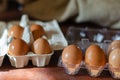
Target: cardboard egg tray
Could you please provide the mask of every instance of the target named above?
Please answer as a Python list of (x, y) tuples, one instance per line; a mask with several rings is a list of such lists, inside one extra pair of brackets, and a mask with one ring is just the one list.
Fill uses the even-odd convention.
[[(0, 40), (3, 44), (0, 45), (0, 66), (2, 66), (2, 63), (4, 59), (5, 55), (7, 55), (8, 56), (12, 66), (14, 66), (16, 68), (21, 68), (25, 67), (28, 63), (29, 60), (32, 60), (33, 65), (37, 66), (38, 67), (44, 67), (44, 66), (49, 64), (51, 57), (54, 53), (55, 50), (60, 50), (67, 46), (68, 44), (58, 24), (56, 20), (49, 21), (49, 22), (33, 21), (29, 20), (28, 16), (26, 15), (24, 15), (22, 16), (20, 21), (11, 21), (7, 23), (1, 21), (0, 24), (0, 36), (1, 36)], [(31, 24), (35, 23), (33, 24), (38, 24), (42, 25), (44, 30), (45, 30), (47, 39), (50, 45), (52, 50), (54, 50), (49, 54), (43, 54), (41, 55), (35, 54), (32, 52), (28, 52), (28, 54), (23, 56), (12, 56), (7, 53), (8, 44), (9, 40), (7, 36), (8, 34), (7, 32), (10, 27), (15, 24), (20, 24), (20, 25), (29, 27)], [(28, 40), (28, 38), (23, 39), (25, 38), (22, 39), (24, 40)]]
[[(70, 44), (74, 44), (76, 45), (81, 49), (83, 53), (83, 57), (85, 56), (85, 52), (89, 45), (90, 46), (92, 44), (96, 44), (100, 46), (104, 51), (106, 54), (107, 59), (108, 57), (108, 52), (107, 54), (108, 47), (113, 40), (120, 40), (120, 32), (119, 30), (115, 30), (99, 29), (95, 29), (83, 28), (73, 27), (69, 27), (68, 32), (67, 30), (66, 39), (67, 39), (69, 46)], [(105, 65), (103, 70), (102, 71), (106, 70), (110, 72), (112, 77), (118, 79), (120, 79), (120, 75), (118, 74), (117, 78), (111, 71), (109, 71), (108, 63), (105, 64), (107, 65)], [(64, 67), (64, 64), (62, 63), (61, 56), (59, 59), (58, 66), (60, 67)], [(80, 66), (80, 68), (84, 68), (86, 69), (84, 60), (83, 60)], [(97, 75), (98, 77), (101, 73)], [(90, 72), (89, 75), (91, 75)], [(78, 71), (77, 74), (79, 71), (78, 69)], [(69, 74), (68, 71), (67, 73)]]
[(34, 54), (31, 52), (30, 51), (27, 55), (23, 56), (12, 56), (8, 54), (7, 54), (11, 63), (11, 65), (17, 68), (21, 68), (25, 66), (27, 66), (29, 60), (32, 60), (33, 65), (37, 66), (38, 67), (42, 67), (49, 64), (50, 59), (54, 52), (52, 52), (49, 54), (41, 54), (43, 55)]

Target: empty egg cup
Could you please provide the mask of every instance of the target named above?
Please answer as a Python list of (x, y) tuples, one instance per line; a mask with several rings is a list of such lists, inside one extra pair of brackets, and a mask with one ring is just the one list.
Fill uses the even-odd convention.
[(70, 75), (74, 75), (78, 73), (81, 67), (82, 62), (78, 64), (70, 64), (63, 62), (62, 61), (62, 65), (64, 68), (66, 73)]
[(111, 76), (116, 79), (120, 79), (120, 68), (114, 68), (109, 64), (108, 66)]
[(90, 66), (87, 64), (85, 64), (85, 66), (90, 76), (95, 77), (101, 76), (100, 75), (100, 73), (103, 71), (104, 67), (105, 66)]

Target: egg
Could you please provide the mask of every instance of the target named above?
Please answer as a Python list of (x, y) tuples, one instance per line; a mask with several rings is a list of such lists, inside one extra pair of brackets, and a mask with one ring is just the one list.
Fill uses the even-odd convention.
[(49, 54), (53, 51), (52, 50), (49, 43), (46, 39), (42, 38), (38, 38), (38, 39), (34, 41), (32, 47), (32, 51), (36, 54)]
[(44, 34), (45, 36), (45, 32), (42, 26), (37, 24), (32, 24), (34, 25), (31, 25), (30, 29), (33, 35), (34, 40), (38, 39), (38, 38), (43, 36)]
[(69, 64), (80, 64), (82, 60), (82, 50), (75, 45), (70, 45), (65, 48), (64, 49), (62, 53), (62, 57), (61, 57), (63, 62)]
[(119, 68), (120, 66), (120, 49), (116, 48), (118, 49), (114, 49), (114, 50), (110, 52), (109, 57), (108, 63), (114, 68)]
[(21, 39), (17, 39), (19, 38), (12, 40), (9, 45), (8, 50), (8, 54), (13, 56), (17, 56), (26, 55), (29, 49), (29, 47), (26, 42)]
[(98, 45), (94, 44), (90, 45), (87, 49), (85, 53), (85, 63), (90, 66), (104, 66), (106, 63), (106, 56), (104, 52)]
[(8, 33), (8, 37), (11, 36), (14, 38), (19, 38), (19, 40), (22, 36), (24, 28), (19, 25), (13, 25), (13, 26), (9, 28)]
[(120, 40), (115, 40), (111, 42), (108, 48), (108, 56), (109, 54), (113, 49), (120, 48)]

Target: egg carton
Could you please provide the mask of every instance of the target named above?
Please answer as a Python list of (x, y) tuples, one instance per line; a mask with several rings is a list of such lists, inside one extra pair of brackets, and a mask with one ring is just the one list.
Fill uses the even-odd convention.
[[(85, 56), (85, 52), (86, 50), (91, 44), (95, 44), (101, 47), (105, 53), (108, 60), (108, 48), (110, 44), (113, 40), (120, 40), (120, 31), (118, 30), (114, 30), (100, 29), (96, 29), (82, 28), (70, 27), (67, 32), (66, 38), (68, 42), (69, 46), (70, 44), (74, 44), (76, 45), (82, 50), (83, 56), (83, 57)], [(65, 67), (64, 63), (62, 63), (61, 56), (60, 57), (58, 62), (58, 66), (60, 67), (64, 67), (67, 74), (72, 75), (73, 75), (77, 74), (80, 70), (81, 69), (83, 68), (88, 70), (89, 73), (88, 74), (93, 77), (97, 77), (101, 75), (102, 71), (109, 71), (112, 77), (116, 79), (120, 79), (120, 72), (118, 73), (116, 73), (112, 72), (108, 63), (108, 61), (106, 64), (97, 75), (93, 74), (90, 73), (90, 70), (92, 70), (88, 68), (83, 59), (79, 67), (74, 73), (70, 73)], [(96, 72), (95, 70), (94, 72)]]
[[(88, 47), (92, 44), (95, 44), (99, 46), (103, 49), (105, 53), (107, 53), (107, 49), (111, 42), (112, 41), (106, 40), (104, 42), (100, 43), (94, 42), (90, 42), (89, 39), (81, 39), (81, 41), (80, 42), (75, 44), (77, 46), (82, 50), (82, 53), (83, 57), (85, 57), (85, 52)], [(79, 73), (80, 69), (85, 69), (89, 70), (86, 66), (85, 61), (84, 63), (84, 58), (83, 59), (81, 63), (80, 63), (78, 68), (71, 73), (71, 72), (66, 69), (65, 65), (62, 61), (61, 56), (60, 56), (58, 61), (58, 65), (57, 63), (58, 67), (64, 67), (65, 70), (67, 74), (71, 75), (75, 75)], [(102, 67), (100, 72), (96, 74), (97, 73), (93, 74), (89, 72), (91, 71), (88, 71), (90, 76), (95, 77), (101, 76), (99, 75), (103, 72), (102, 71), (106, 70), (106, 71), (110, 70), (108, 68), (108, 63), (106, 63), (106, 65)], [(75, 66), (76, 68), (76, 65), (72, 65), (72, 67)], [(107, 57), (107, 54), (106, 55)]]
[(68, 45), (68, 43), (61, 30), (56, 20), (49, 21), (49, 22), (35, 21), (30, 21), (27, 15), (23, 15), (21, 18), (21, 21), (12, 21), (8, 22), (8, 26), (7, 24), (8, 28), (8, 29), (13, 25), (17, 24), (21, 24), (20, 25), (25, 27), (28, 26), (28, 27), (33, 24), (37, 24), (42, 25), (42, 26), (46, 33), (46, 37), (47, 39), (51, 44), (52, 49), (55, 50), (61, 50)]
[[(66, 38), (68, 42), (68, 44), (71, 44), (78, 43), (82, 40), (80, 39), (85, 39), (83, 38), (88, 39), (89, 39), (90, 42), (93, 42), (102, 43), (106, 40), (110, 40), (111, 41), (116, 40), (120, 40), (120, 31), (118, 30), (112, 30), (104, 28), (100, 29), (92, 29), (87, 27), (83, 28), (80, 28), (72, 26), (70, 27), (69, 28), (67, 32), (66, 37)], [(74, 36), (75, 35), (77, 36)]]
[(8, 37), (6, 37), (7, 35), (6, 23), (2, 21), (0, 21), (0, 44), (1, 42), (0, 47), (0, 65), (1, 67), (5, 56), (7, 52), (6, 49), (7, 51), (7, 39), (4, 39)]
[[(4, 59), (5, 55), (7, 55), (11, 63), (11, 65), (15, 67), (16, 68), (21, 68), (25, 67), (28, 63), (29, 60), (31, 60), (33, 64), (34, 65), (38, 67), (43, 67), (49, 64), (51, 57), (54, 53), (55, 50), (60, 50), (67, 46), (68, 45), (67, 41), (64, 36), (56, 20), (54, 20), (47, 22), (37, 21), (33, 21), (29, 20), (28, 16), (26, 15), (24, 15), (22, 16), (20, 21), (11, 21), (7, 23), (4, 22), (0, 22), (0, 26), (1, 25), (4, 23), (4, 27), (6, 27), (2, 29), (1, 27), (0, 31), (2, 36), (1, 35), (1, 40), (3, 44), (1, 45), (0, 52), (1, 50), (0, 55), (1, 53), (0, 58), (0, 66), (2, 66), (2, 63)], [(22, 38), (26, 43), (31, 44), (32, 41), (33, 43), (32, 37), (31, 39), (31, 34), (29, 30), (29, 26), (33, 24), (38, 24), (42, 25), (42, 26), (44, 29), (46, 33), (46, 36), (42, 36), (47, 39), (50, 45), (52, 50), (54, 50), (49, 54), (40, 54), (42, 55), (35, 54), (32, 52), (28, 52), (28, 54), (23, 56), (12, 56), (7, 53), (7, 48), (9, 43), (11, 42), (12, 38), (12, 37), (7, 38), (8, 33), (8, 29), (13, 25), (15, 25), (16, 24), (21, 24), (19, 25), (23, 26), (24, 30)], [(3, 31), (5, 32), (2, 32)]]
[[(82, 55), (85, 56), (85, 52), (88, 47), (93, 44), (95, 44), (99, 46), (101, 47), (99, 48), (103, 48), (101, 49), (105, 52), (106, 56), (108, 55), (107, 52), (109, 44), (110, 46), (111, 40), (105, 40), (105, 41), (100, 43), (94, 42), (90, 42), (89, 39), (85, 38), (81, 39), (82, 40), (78, 43), (72, 43), (75, 45), (79, 47), (82, 51)], [(58, 64), (58, 66), (62, 66), (61, 57), (60, 58)], [(84, 62), (82, 62), (83, 67), (84, 69)]]
[(43, 67), (49, 64), (52, 54), (53, 56), (54, 51), (48, 54), (35, 54), (32, 52), (28, 52), (28, 54), (23, 56), (12, 56), (8, 54), (7, 55), (10, 61), (12, 66), (16, 68), (22, 68), (26, 66), (27, 66), (29, 60), (31, 60), (34, 66), (41, 67)]
[(55, 20), (49, 22), (33, 21), (29, 21), (28, 17), (27, 15), (23, 15), (21, 19), (21, 21), (13, 21), (8, 23), (8, 27), (9, 29), (12, 25), (19, 24), (24, 27), (24, 30), (22, 38), (25, 42), (26, 40), (26, 43), (30, 44), (31, 42), (31, 38), (29, 38), (33, 35), (30, 35), (29, 26), (33, 24), (37, 24), (42, 25), (44, 30), (45, 30), (46, 34), (46, 38), (48, 41), (53, 51), (52, 53), (48, 54), (39, 55), (35, 54), (33, 54), (35, 55), (31, 54), (24, 56), (18, 56), (20, 57), (16, 56), (18, 57), (8, 55), (9, 58), (12, 65), (13, 66), (17, 68), (19, 68), (23, 67), (27, 65), (29, 59), (31, 59), (34, 66), (35, 64), (38, 67), (42, 67), (49, 64), (50, 59), (54, 52), (54, 50), (58, 50), (63, 49), (66, 45), (67, 47), (67, 42), (60, 29), (58, 23), (57, 25), (57, 21)]

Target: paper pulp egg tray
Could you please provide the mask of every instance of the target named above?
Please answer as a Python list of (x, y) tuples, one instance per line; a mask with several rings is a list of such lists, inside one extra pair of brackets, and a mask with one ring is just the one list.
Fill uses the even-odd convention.
[[(1, 39), (1, 41), (5, 41), (3, 45), (1, 45), (1, 49), (2, 53), (1, 51), (0, 62), (1, 66), (4, 59), (4, 57), (7, 53), (7, 57), (8, 56), (12, 66), (14, 66), (16, 68), (21, 68), (25, 67), (28, 63), (29, 60), (32, 60), (33, 65), (37, 66), (38, 67), (43, 67), (49, 64), (51, 57), (54, 53), (55, 50), (61, 50), (68, 45), (67, 41), (64, 36), (56, 20), (54, 20), (47, 22), (37, 21), (33, 21), (29, 20), (28, 16), (27, 15), (23, 15), (21, 18), (21, 20), (17, 21), (13, 21), (7, 22), (9, 23), (1, 22), (0, 25), (2, 25), (4, 23), (4, 27), (5, 27), (3, 30), (1, 27), (1, 31), (4, 31), (2, 32), (0, 34), (2, 36), (6, 36), (2, 38), (4, 39)], [(37, 24), (42, 25), (42, 26), (46, 33), (46, 38), (48, 41), (52, 50), (54, 50), (49, 54), (43, 54), (41, 55), (35, 54), (32, 52), (28, 52), (28, 54), (23, 56), (13, 56), (8, 54), (7, 52), (7, 48), (9, 43), (8, 42), (7, 32), (5, 32), (6, 29), (9, 30), (9, 28), (13, 26), (14, 25), (16, 24), (19, 24), (23, 26), (25, 26), (24, 29), (27, 25), (28, 28), (31, 24)], [(29, 37), (31, 36), (27, 36), (27, 38), (24, 38), (22, 39), (26, 41), (30, 39)], [(25, 33), (22, 35), (26, 35)], [(2, 46), (5, 45), (5, 47)]]

